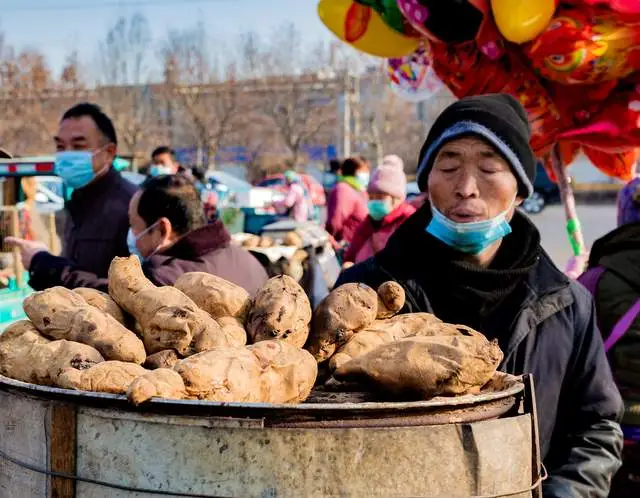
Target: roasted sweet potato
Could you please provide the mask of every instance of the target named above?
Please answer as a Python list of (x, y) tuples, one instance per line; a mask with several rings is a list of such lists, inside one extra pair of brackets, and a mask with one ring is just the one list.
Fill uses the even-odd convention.
[(462, 334), (456, 326), (444, 323), (433, 314), (423, 313), (414, 313), (410, 314), (398, 315), (392, 318), (384, 320), (377, 320), (366, 328), (359, 331), (331, 357), (329, 364), (331, 372), (353, 358), (363, 355), (381, 345), (414, 336), (458, 335)]
[(154, 397), (173, 399), (183, 399), (186, 395), (184, 383), (181, 376), (172, 369), (160, 368), (147, 373), (135, 379), (129, 386), (127, 393), (128, 398), (134, 405), (138, 405)]
[(105, 360), (97, 350), (84, 344), (63, 340), (51, 341), (40, 334), (33, 324), (25, 319), (11, 324), (0, 336), (0, 373), (8, 377), (25, 382), (51, 386), (57, 385), (58, 377), (61, 371), (68, 368), (80, 370), (88, 368)]
[(226, 402), (248, 402), (297, 403), (303, 401), (309, 394), (317, 376), (317, 364), (310, 354), (283, 341), (261, 341), (251, 346), (236, 348), (219, 348), (192, 356), (179, 362), (173, 369), (183, 378), (188, 397), (192, 398)]
[(155, 285), (148, 279), (144, 275), (139, 259), (135, 256), (131, 256), (127, 258), (115, 257), (109, 268), (108, 277), (109, 295), (120, 307), (129, 313), (133, 315), (133, 296), (138, 292), (155, 288)]
[(251, 303), (250, 296), (246, 290), (226, 280), (211, 274), (200, 272), (183, 273), (175, 282), (175, 287), (192, 299), (200, 308), (207, 312), (215, 319), (226, 317), (234, 317), (244, 323)]
[(460, 395), (476, 393), (492, 378), (504, 355), (496, 342), (490, 342), (480, 333), (468, 331), (465, 335), (425, 337), (414, 337), (382, 345), (340, 366), (334, 373), (334, 378), (339, 381), (352, 382), (390, 394), (417, 399), (426, 399), (436, 396)]
[(378, 301), (377, 318), (378, 320), (390, 318), (395, 315), (404, 307), (406, 298), (404, 288), (399, 284), (390, 280), (389, 282), (384, 283), (378, 288), (377, 293), (379, 297)]
[(90, 305), (78, 293), (62, 287), (54, 287), (41, 292), (37, 292), (25, 298), (23, 306), (26, 314), (41, 333), (52, 339), (63, 339), (82, 343), (94, 347), (107, 359), (142, 364), (147, 356), (142, 341), (132, 332), (127, 329), (112, 316)]
[(128, 328), (130, 318), (126, 316), (124, 312), (112, 298), (107, 294), (95, 289), (87, 288), (76, 288), (72, 290), (78, 294), (90, 305), (110, 315), (124, 326)]
[(316, 310), (313, 317), (312, 328), (306, 347), (319, 362), (329, 359), (340, 345), (344, 344), (353, 336), (354, 332), (370, 325), (376, 319), (378, 307), (378, 294), (367, 285), (350, 283), (333, 290), (323, 301)]
[(247, 322), (247, 330), (250, 340), (254, 343), (265, 340), (280, 339), (301, 348), (307, 340), (312, 313), (310, 302), (304, 290), (293, 278), (285, 275), (271, 278), (257, 294), (250, 310)]
[(152, 370), (161, 368), (165, 368), (172, 369), (177, 363), (180, 359), (177, 354), (175, 350), (163, 350), (148, 356), (143, 366), (147, 369)]
[(245, 346), (247, 342), (247, 333), (242, 323), (239, 319), (232, 317), (221, 317), (217, 321), (226, 337), (227, 345), (234, 347)]
[[(147, 280), (136, 257), (129, 258), (115, 258), (109, 270), (109, 289), (112, 296), (121, 306), (131, 313), (138, 323), (148, 353), (152, 354), (169, 349), (175, 349), (179, 355), (186, 356), (221, 346), (228, 346), (227, 338), (218, 323), (206, 312), (197, 306), (190, 298), (177, 288), (171, 287), (157, 287)], [(134, 284), (123, 283), (121, 274), (126, 275)]]
[(103, 392), (114, 394), (126, 394), (131, 383), (138, 377), (148, 372), (141, 366), (133, 363), (115, 361), (107, 361), (97, 364), (85, 370), (79, 370), (71, 368), (62, 369), (57, 381), (58, 386), (64, 388), (85, 391)]

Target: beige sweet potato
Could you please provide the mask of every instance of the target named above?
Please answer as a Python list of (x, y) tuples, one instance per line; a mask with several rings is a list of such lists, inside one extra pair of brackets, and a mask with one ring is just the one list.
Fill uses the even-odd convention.
[(414, 336), (446, 336), (465, 335), (469, 329), (463, 326), (452, 325), (444, 323), (433, 314), (425, 313), (402, 314), (386, 320), (378, 320), (365, 329), (359, 331), (331, 357), (329, 364), (331, 372), (353, 358), (363, 355), (381, 345)]
[(129, 386), (127, 393), (129, 401), (136, 405), (143, 403), (154, 397), (173, 399), (183, 399), (186, 395), (184, 383), (180, 375), (172, 369), (160, 368), (147, 373), (135, 379)]
[[(135, 318), (138, 323), (147, 353), (152, 354), (169, 349), (175, 349), (179, 355), (186, 356), (211, 349), (215, 347), (230, 345), (220, 326), (209, 314), (197, 306), (192, 299), (175, 287), (155, 287), (144, 275), (138, 259), (133, 257), (130, 258), (115, 258), (109, 270), (109, 285), (110, 295)], [(136, 284), (123, 283), (121, 275), (124, 275)]]
[(146, 357), (144, 346), (140, 339), (110, 315), (90, 305), (78, 294), (68, 289), (61, 287), (54, 287), (43, 291), (32, 294), (25, 299), (23, 304), (25, 312), (36, 327), (42, 334), (52, 339), (63, 339), (82, 343), (94, 347), (107, 359), (142, 364)]
[(342, 286), (332, 291), (317, 308), (313, 316), (312, 329), (306, 347), (319, 362), (329, 359), (340, 345), (344, 344), (353, 336), (354, 332), (370, 325), (376, 319), (378, 306), (378, 294), (367, 285), (351, 283)]
[(183, 273), (175, 282), (175, 287), (180, 290), (190, 298), (202, 309), (207, 312), (215, 319), (226, 317), (235, 317), (244, 323), (251, 303), (249, 293), (241, 287), (214, 275), (202, 272)]
[(90, 305), (110, 315), (124, 326), (128, 328), (129, 322), (128, 318), (123, 311), (109, 295), (95, 289), (87, 288), (75, 288), (74, 292), (78, 294)]
[(263, 248), (269, 248), (274, 246), (275, 245), (275, 241), (271, 237), (267, 236), (261, 236), (258, 245), (258, 247)]
[(132, 313), (140, 323), (144, 344), (149, 354), (168, 349), (175, 349), (181, 356), (186, 356), (211, 349), (215, 347), (228, 345), (226, 337), (218, 323), (207, 313), (199, 308), (194, 302), (178, 289), (171, 287), (159, 287), (137, 293), (133, 300)]
[(260, 342), (251, 346), (236, 348), (219, 348), (192, 356), (179, 362), (173, 369), (183, 378), (188, 397), (192, 398), (226, 402), (248, 402), (297, 403), (303, 401), (309, 394), (317, 376), (317, 364), (309, 353), (280, 340)]
[(305, 343), (309, 334), (309, 326), (312, 315), (310, 302), (304, 290), (294, 279), (286, 275), (271, 278), (256, 295), (247, 320), (247, 330), (250, 340), (254, 343), (265, 340), (280, 339), (285, 341), (294, 346), (302, 347)]
[(145, 369), (153, 370), (157, 369), (164, 368), (172, 369), (177, 363), (180, 359), (177, 354), (175, 350), (163, 350), (148, 356), (144, 364)]
[(142, 366), (132, 363), (116, 361), (107, 361), (97, 364), (85, 370), (79, 370), (71, 368), (63, 369), (57, 380), (57, 385), (62, 388), (86, 391), (102, 392), (116, 394), (126, 394), (129, 387), (134, 380), (148, 372)]
[(135, 256), (131, 256), (127, 258), (115, 257), (110, 266), (108, 274), (109, 292), (110, 297), (123, 309), (133, 315), (133, 296), (138, 292), (155, 288), (155, 285), (148, 279), (144, 275), (139, 259)]
[(414, 337), (382, 345), (369, 352), (342, 365), (334, 373), (334, 379), (345, 382), (354, 382), (395, 395), (421, 399), (426, 399), (436, 396), (462, 395), (476, 393), (492, 378), (504, 355), (496, 342), (490, 342), (482, 334), (470, 332), (464, 335), (425, 337)]
[(233, 317), (221, 317), (217, 321), (226, 337), (228, 345), (234, 347), (244, 346), (247, 342), (247, 334), (242, 322), (238, 319)]
[(61, 371), (68, 368), (80, 370), (88, 368), (104, 360), (98, 351), (87, 345), (64, 340), (51, 341), (40, 334), (32, 323), (26, 320), (22, 320), (11, 324), (0, 336), (0, 373), (8, 377), (25, 382), (50, 386), (57, 385), (57, 380)]
[(397, 314), (404, 306), (406, 297), (404, 289), (401, 285), (396, 282), (390, 281), (382, 284), (377, 290), (378, 300), (377, 318), (378, 320), (390, 318)]

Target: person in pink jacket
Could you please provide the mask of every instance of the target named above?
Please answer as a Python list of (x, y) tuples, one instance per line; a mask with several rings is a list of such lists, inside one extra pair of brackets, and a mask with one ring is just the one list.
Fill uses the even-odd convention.
[(342, 175), (337, 184), (329, 195), (327, 207), (327, 216), (326, 229), (339, 245), (350, 243), (356, 230), (368, 215), (366, 190), (369, 180), (369, 164), (362, 158), (353, 157), (345, 160), (342, 165)]
[(398, 227), (407, 219), (416, 212), (416, 208), (406, 202), (406, 177), (403, 170), (404, 166), (403, 161), (397, 156), (387, 156), (379, 167), (375, 169), (368, 185), (369, 198), (368, 207), (369, 215), (357, 230), (353, 239), (345, 254), (344, 261), (348, 263), (359, 263), (372, 257), (386, 246), (388, 240)]
[(281, 201), (274, 203), (276, 209), (286, 210), (291, 218), (298, 222), (305, 222), (309, 220), (311, 213), (311, 202), (301, 179), (299, 175), (293, 171), (291, 170), (285, 172), (284, 176), (288, 186), (287, 196)]

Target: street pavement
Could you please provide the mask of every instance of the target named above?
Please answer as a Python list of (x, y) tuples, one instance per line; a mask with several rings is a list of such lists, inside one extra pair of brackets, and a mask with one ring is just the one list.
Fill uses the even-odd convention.
[[(542, 244), (544, 248), (558, 266), (563, 270), (572, 253), (571, 247), (567, 236), (565, 216), (563, 207), (559, 205), (552, 205), (547, 207), (539, 215), (530, 215), (531, 219), (541, 232)], [(586, 245), (588, 251), (594, 241), (615, 228), (616, 224), (616, 207), (614, 202), (607, 204), (579, 204), (577, 208), (578, 214), (582, 227)]]

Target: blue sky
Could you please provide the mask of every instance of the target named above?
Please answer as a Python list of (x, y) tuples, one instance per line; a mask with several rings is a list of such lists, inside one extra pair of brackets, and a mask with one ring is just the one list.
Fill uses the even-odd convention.
[(48, 57), (54, 70), (61, 67), (65, 55), (77, 48), (84, 63), (90, 63), (97, 53), (97, 46), (109, 27), (122, 15), (129, 16), (141, 11), (148, 19), (155, 39), (161, 39), (170, 30), (194, 26), (198, 20), (203, 19), (209, 34), (217, 39), (232, 40), (242, 32), (253, 31), (268, 34), (275, 28), (288, 20), (295, 23), (310, 43), (323, 39), (330, 39), (331, 35), (316, 17), (316, 0), (106, 0), (0, 0), (0, 28), (5, 34), (9, 43), (19, 48), (30, 47), (42, 50)]

